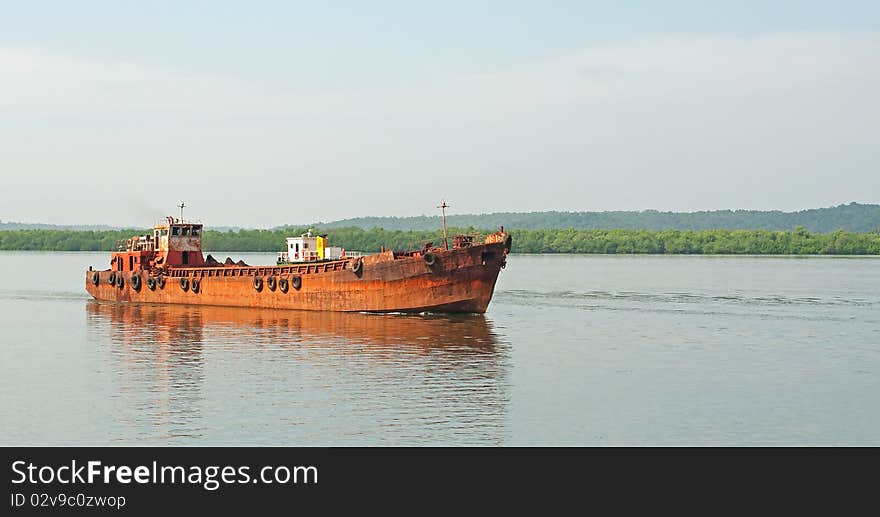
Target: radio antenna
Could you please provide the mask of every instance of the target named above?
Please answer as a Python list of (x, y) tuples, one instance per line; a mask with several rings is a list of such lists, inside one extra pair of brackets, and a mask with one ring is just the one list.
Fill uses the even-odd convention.
[(448, 250), (447, 230), (445, 209), (450, 206), (446, 204), (445, 200), (441, 200), (441, 205), (437, 206), (437, 208), (440, 208), (442, 212), (443, 233), (444, 241), (444, 250)]

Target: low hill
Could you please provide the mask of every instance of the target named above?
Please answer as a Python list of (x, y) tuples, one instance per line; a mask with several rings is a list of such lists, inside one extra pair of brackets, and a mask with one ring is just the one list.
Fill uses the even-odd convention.
[[(483, 214), (458, 214), (446, 216), (448, 227), (487, 229), (494, 229), (501, 225), (513, 230), (551, 230), (555, 229), (602, 230), (624, 229), (629, 230), (759, 230), (782, 231), (802, 227), (811, 232), (830, 233), (839, 229), (859, 233), (880, 231), (880, 204), (849, 203), (833, 207), (802, 210), (793, 212), (746, 210), (724, 210), (689, 212), (664, 212), (653, 210), (633, 211), (577, 212), (548, 211), (544, 212), (503, 212)], [(423, 216), (412, 217), (363, 217), (326, 222), (314, 222), (310, 224), (291, 224), (273, 227), (272, 230), (288, 230), (312, 227), (327, 230), (356, 227), (367, 230), (377, 228), (392, 231), (435, 231), (442, 227), (440, 216)], [(58, 230), (81, 231), (116, 231), (124, 228), (104, 225), (57, 225), (0, 221), (0, 230)], [(225, 232), (243, 230), (238, 227), (208, 225), (206, 229)]]
[[(812, 232), (826, 233), (841, 229), (851, 232), (868, 232), (880, 230), (880, 205), (851, 203), (833, 207), (803, 210), (793, 212), (746, 210), (725, 210), (690, 212), (632, 211), (584, 212), (550, 212), (472, 214), (447, 216), (447, 225), (463, 228), (469, 227), (487, 229), (496, 228), (501, 225), (511, 229), (587, 229), (712, 230), (716, 229), (735, 230), (792, 230), (800, 226)], [(441, 227), (440, 216), (418, 216), (414, 217), (364, 217), (328, 222), (317, 222), (310, 225), (298, 224), (284, 226), (300, 228), (306, 226), (327, 229), (357, 227), (365, 229), (380, 228), (387, 230), (418, 231), (435, 230)]]

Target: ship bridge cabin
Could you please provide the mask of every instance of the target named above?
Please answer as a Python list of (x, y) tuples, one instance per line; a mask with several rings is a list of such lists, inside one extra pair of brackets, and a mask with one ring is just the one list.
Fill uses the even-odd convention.
[(344, 248), (327, 246), (327, 235), (312, 235), (312, 229), (298, 237), (290, 237), (286, 239), (287, 245), (287, 251), (279, 253), (278, 263), (306, 262), (310, 261), (331, 260), (337, 260), (346, 258), (346, 254)]
[(167, 266), (199, 267), (205, 264), (201, 243), (203, 225), (184, 221), (168, 217), (166, 223), (154, 226), (151, 234), (136, 236), (119, 243), (118, 251), (111, 254), (111, 268), (116, 271), (132, 271)]

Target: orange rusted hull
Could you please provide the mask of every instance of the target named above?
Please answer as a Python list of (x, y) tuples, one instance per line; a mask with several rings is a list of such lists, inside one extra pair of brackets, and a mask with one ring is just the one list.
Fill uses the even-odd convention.
[[(147, 282), (151, 277), (149, 270), (121, 271), (87, 271), (86, 276), (86, 290), (97, 300), (123, 302), (180, 304), (351, 312), (449, 312), (484, 313), (489, 305), (498, 275), (506, 260), (510, 241), (487, 243), (435, 253), (436, 261), (430, 266), (420, 255), (397, 256), (390, 251), (364, 257), (360, 271), (353, 267), (356, 263), (345, 260), (273, 266), (172, 267), (164, 272), (165, 287)], [(122, 277), (121, 285), (109, 282), (111, 275)], [(262, 280), (261, 289), (256, 288), (254, 278)], [(199, 285), (197, 291), (192, 288), (194, 281)], [(282, 288), (285, 283), (288, 287), (285, 293)]]

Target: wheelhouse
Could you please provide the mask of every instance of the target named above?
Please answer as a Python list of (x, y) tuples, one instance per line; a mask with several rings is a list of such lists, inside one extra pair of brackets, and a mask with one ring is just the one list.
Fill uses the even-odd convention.
[(111, 254), (111, 268), (116, 271), (131, 271), (149, 269), (154, 266), (184, 266), (199, 267), (205, 263), (201, 244), (203, 225), (199, 223), (194, 223), (168, 217), (165, 223), (154, 226), (151, 233), (130, 238), (118, 244), (118, 251)]

